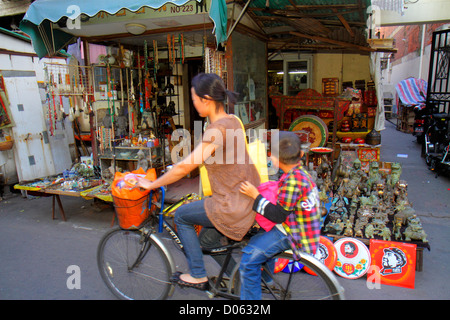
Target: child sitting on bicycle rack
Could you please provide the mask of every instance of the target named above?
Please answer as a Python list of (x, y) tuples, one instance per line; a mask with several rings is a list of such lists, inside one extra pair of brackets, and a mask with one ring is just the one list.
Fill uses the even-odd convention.
[(301, 166), (300, 161), (302, 155), (300, 138), (293, 132), (279, 132), (279, 142), (278, 149), (273, 147), (271, 158), (274, 165), (279, 167), (284, 172), (278, 183), (277, 205), (271, 203), (261, 195), (253, 184), (247, 181), (241, 184), (240, 191), (254, 200), (253, 209), (258, 213), (277, 224), (269, 231), (259, 233), (252, 237), (243, 251), (240, 267), (241, 283), (241, 300), (261, 300), (261, 267), (265, 262), (270, 264), (273, 271), (274, 260), (270, 258), (288, 249), (292, 249), (294, 259), (299, 259), (299, 251), (314, 255), (319, 244), (320, 230), (319, 196), (317, 188), (310, 176)]

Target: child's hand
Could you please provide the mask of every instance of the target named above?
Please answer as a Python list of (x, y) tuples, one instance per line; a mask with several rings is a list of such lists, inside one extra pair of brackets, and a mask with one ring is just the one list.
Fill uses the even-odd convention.
[(242, 193), (254, 199), (259, 195), (259, 192), (255, 186), (248, 181), (244, 181), (246, 182), (241, 183), (239, 190)]

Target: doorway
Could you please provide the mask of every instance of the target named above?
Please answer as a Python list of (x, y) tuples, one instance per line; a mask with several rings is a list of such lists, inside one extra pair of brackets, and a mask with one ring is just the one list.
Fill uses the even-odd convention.
[[(201, 121), (203, 126), (205, 119), (200, 117), (193, 104), (191, 94), (191, 90), (190, 92), (191, 86), (192, 78), (198, 74), (204, 71), (203, 59), (194, 59), (187, 62), (187, 83), (185, 83), (185, 91), (188, 102), (189, 107), (185, 112), (188, 118), (185, 123), (187, 127), (186, 129), (192, 133), (194, 126), (194, 121)], [(187, 102), (185, 99), (185, 103)]]

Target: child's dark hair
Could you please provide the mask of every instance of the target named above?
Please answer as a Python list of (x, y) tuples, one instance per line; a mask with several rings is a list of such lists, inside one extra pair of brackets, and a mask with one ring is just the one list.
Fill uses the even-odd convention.
[(278, 156), (279, 161), (285, 164), (295, 164), (299, 162), (301, 158), (301, 142), (299, 137), (294, 132), (286, 131), (279, 131), (279, 144), (272, 147), (272, 153)]
[(192, 87), (194, 88), (195, 92), (200, 98), (205, 99), (212, 100), (217, 102), (217, 109), (220, 105), (224, 105), (227, 99), (230, 104), (236, 103), (238, 94), (234, 92), (227, 90), (223, 81), (217, 74), (209, 73), (201, 73), (192, 78)]

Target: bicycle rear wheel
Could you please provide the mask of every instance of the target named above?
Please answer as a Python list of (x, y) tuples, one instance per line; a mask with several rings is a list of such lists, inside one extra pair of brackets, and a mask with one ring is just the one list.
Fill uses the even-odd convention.
[[(280, 272), (272, 274), (273, 284), (267, 285), (262, 282), (262, 299), (292, 300), (340, 300), (345, 299), (343, 289), (339, 284), (334, 274), (319, 261), (311, 255), (303, 254), (299, 263), (307, 267), (318, 276), (315, 276), (305, 272), (302, 270), (290, 273)], [(236, 266), (232, 276), (232, 288), (234, 294), (240, 295), (240, 279), (239, 266)], [(292, 254), (285, 252), (277, 255), (275, 258), (280, 258), (292, 260)], [(267, 267), (263, 267), (268, 272)]]
[(159, 244), (150, 237), (142, 234), (139, 230), (126, 230), (118, 228), (110, 231), (104, 235), (99, 244), (97, 252), (97, 261), (100, 274), (105, 283), (115, 296), (121, 299), (136, 300), (152, 300), (165, 299), (173, 290), (173, 286), (170, 280), (172, 273), (172, 269), (168, 258)]

